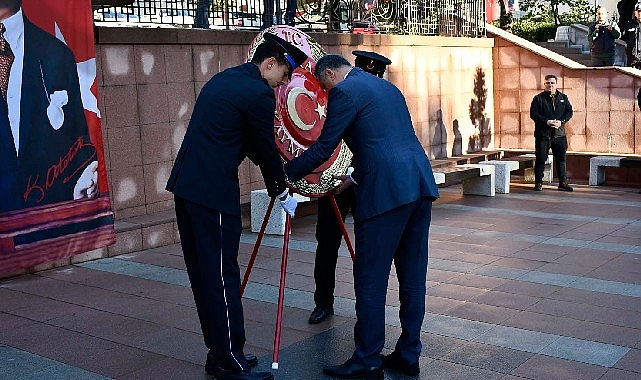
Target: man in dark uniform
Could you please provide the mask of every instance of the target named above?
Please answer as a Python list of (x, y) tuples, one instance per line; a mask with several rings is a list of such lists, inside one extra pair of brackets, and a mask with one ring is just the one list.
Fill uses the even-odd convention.
[(567, 96), (557, 90), (557, 78), (554, 74), (545, 75), (545, 90), (534, 97), (530, 108), (530, 117), (535, 123), (534, 135), (535, 139), (535, 191), (542, 191), (542, 183), (545, 163), (551, 147), (553, 153), (556, 170), (559, 181), (558, 190), (572, 192), (573, 188), (568, 185), (566, 173), (566, 153), (568, 146), (565, 130), (565, 125), (573, 115), (573, 109)]
[(631, 20), (627, 21), (622, 30), (622, 40), (626, 42), (627, 66), (641, 69), (641, 3), (637, 3), (634, 8), (634, 16)]
[[(318, 209), (316, 229), (317, 246), (315, 259), (314, 276), (316, 286), (314, 295), (315, 307), (307, 321), (311, 324), (318, 324), (334, 313), (333, 305), (334, 301), (335, 275), (338, 253), (343, 236), (332, 205), (329, 196), (325, 196), (318, 199)], [(374, 52), (353, 50), (355, 57), (355, 66), (360, 68), (367, 72), (382, 78), (387, 65), (391, 64), (391, 60)], [(353, 215), (356, 207), (354, 188), (350, 187), (339, 193), (335, 193), (335, 197), (343, 222), (350, 209)]]
[[(314, 75), (328, 92), (327, 118), (319, 138), (301, 155), (285, 164), (285, 172), (290, 180), (298, 180), (327, 160), (342, 138), (354, 155), (353, 162), (354, 170), (349, 177), (355, 186), (357, 206), (354, 217), (356, 257), (353, 268), (357, 321), (354, 330), (355, 350), (351, 358), (341, 365), (323, 368), (326, 375), (341, 378), (355, 378), (362, 377), (383, 378), (383, 366), (399, 370), (408, 375), (419, 375), (419, 356), (422, 347), (420, 333), (425, 311), (426, 278), (428, 254), (428, 239), (432, 202), (439, 196), (430, 163), (414, 131), (408, 107), (401, 91), (389, 82), (353, 67), (340, 55), (326, 55), (317, 62)], [(382, 359), (380, 354), (385, 342), (385, 306), (388, 280), (393, 260), (399, 283), (401, 334), (397, 341), (394, 352)]]
[(206, 346), (209, 350), (205, 370), (219, 380), (232, 379), (273, 379), (271, 372), (250, 372), (250, 362), (255, 365), (255, 355), (248, 358), (244, 355), (245, 336), (242, 303), (240, 297), (240, 278), (237, 257), (242, 227), (238, 175), (238, 167), (246, 156), (259, 165), (270, 197), (278, 196), (285, 211), (293, 217), (297, 202), (290, 196), (286, 187), (282, 163), (275, 143), (273, 118), (275, 109), (275, 97), (273, 88), (288, 82), (293, 70), (307, 59), (306, 54), (277, 36), (266, 33), (264, 42), (257, 46), (251, 62), (230, 68), (216, 75), (206, 83), (197, 99), (190, 122), (167, 184), (167, 190), (174, 193), (177, 222), (186, 265)]

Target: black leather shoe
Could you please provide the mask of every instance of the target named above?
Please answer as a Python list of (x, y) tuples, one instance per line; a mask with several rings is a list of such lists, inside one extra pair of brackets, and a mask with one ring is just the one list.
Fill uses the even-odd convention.
[(249, 370), (242, 371), (234, 370), (227, 370), (220, 367), (216, 366), (213, 370), (212, 374), (216, 380), (272, 380), (275, 378), (271, 372), (252, 372)]
[(573, 190), (573, 188), (569, 186), (567, 182), (561, 182), (560, 184), (559, 182), (558, 189), (559, 191), (563, 191), (572, 192)]
[(395, 370), (409, 376), (417, 376), (420, 372), (419, 363), (410, 363), (404, 359), (395, 351), (387, 355), (383, 356), (382, 360), (383, 362), (383, 367)]
[[(214, 370), (217, 366), (217, 365), (213, 356), (214, 355), (212, 355), (208, 353), (206, 362), (205, 367), (206, 372), (211, 375), (213, 375), (214, 371)], [(246, 353), (245, 358), (248, 363), (249, 367), (255, 367), (258, 363), (258, 358), (253, 354), (247, 354)]]
[(370, 367), (357, 363), (354, 359), (350, 359), (343, 364), (335, 366), (327, 366), (323, 368), (323, 371), (326, 375), (338, 378), (349, 379), (382, 379), (384, 376), (384, 371), (382, 366), (377, 367), (375, 366)]
[(317, 324), (321, 322), (327, 318), (329, 316), (334, 314), (334, 311), (332, 307), (328, 307), (316, 306), (312, 312), (309, 318), (308, 323), (311, 324)]
[(536, 183), (534, 187), (534, 191), (541, 191), (543, 190), (542, 185), (542, 183)]

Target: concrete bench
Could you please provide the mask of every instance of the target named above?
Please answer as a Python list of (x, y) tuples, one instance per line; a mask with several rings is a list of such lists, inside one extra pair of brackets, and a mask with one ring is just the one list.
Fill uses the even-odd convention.
[(459, 183), (463, 183), (463, 194), (470, 195), (495, 196), (495, 167), (492, 165), (470, 164), (464, 164), (451, 167), (434, 168), (433, 171), (436, 184), (449, 185)]
[[(251, 231), (255, 233), (259, 232), (266, 214), (268, 206), (271, 200), (266, 189), (252, 190), (250, 199), (251, 205)], [(266, 234), (280, 235), (284, 235), (286, 216), (287, 215), (277, 199), (272, 209), (265, 231)], [(294, 193), (293, 196), (299, 203), (305, 202), (310, 200), (310, 198)]]
[(602, 184), (605, 182), (605, 167), (637, 168), (641, 168), (641, 157), (627, 157), (605, 156), (595, 156), (590, 159), (589, 185), (594, 186)]
[[(523, 169), (524, 177), (525, 182), (535, 182), (535, 176), (534, 169), (536, 158), (535, 154), (523, 154), (521, 155), (504, 158), (498, 161), (517, 161), (519, 164), (519, 169)], [(549, 154), (547, 159), (545, 163), (543, 179), (543, 182), (548, 183), (552, 183), (553, 179), (553, 155)]]
[(495, 189), (496, 193), (503, 194), (509, 194), (510, 190), (510, 172), (514, 171), (519, 169), (519, 162), (510, 160), (491, 160), (489, 161), (482, 161), (478, 163), (481, 165), (490, 165), (494, 166), (495, 170)]

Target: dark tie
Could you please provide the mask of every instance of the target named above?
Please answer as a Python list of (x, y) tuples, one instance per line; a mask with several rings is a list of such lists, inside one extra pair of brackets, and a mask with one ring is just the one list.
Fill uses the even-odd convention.
[(11, 49), (9, 44), (5, 38), (4, 35), (6, 28), (4, 24), (0, 23), (0, 88), (3, 97), (6, 102), (7, 98), (7, 91), (9, 80), (9, 75), (13, 61), (14, 61), (14, 55)]
[(17, 170), (17, 156), (12, 133), (8, 117), (7, 102), (6, 104), (9, 74), (14, 57), (9, 44), (4, 37), (4, 33), (6, 29), (4, 25), (0, 22), (0, 91), (2, 95), (2, 100), (0, 100), (0, 212), (16, 209), (21, 207), (20, 199), (16, 190)]

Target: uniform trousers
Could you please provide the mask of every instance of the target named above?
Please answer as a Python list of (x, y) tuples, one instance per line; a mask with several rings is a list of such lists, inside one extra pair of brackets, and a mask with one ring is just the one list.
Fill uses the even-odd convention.
[(388, 281), (393, 260), (399, 284), (399, 290), (401, 334), (397, 341), (395, 349), (399, 355), (409, 363), (417, 363), (422, 346), (420, 334), (425, 312), (426, 279), (428, 255), (428, 237), (431, 218), (432, 198), (425, 197), (371, 218), (355, 223), (356, 257), (354, 264), (354, 281), (357, 321), (354, 329), (355, 351), (352, 358), (366, 366), (382, 366), (380, 353), (385, 343), (385, 306)]
[(202, 206), (175, 195), (175, 207), (184, 258), (198, 314), (205, 343), (215, 361), (220, 367), (230, 370), (241, 370), (249, 368), (243, 352), (245, 337), (243, 310), (240, 295), (240, 273), (237, 258), (242, 225), (240, 216), (232, 215)]
[[(338, 253), (343, 237), (342, 231), (340, 227), (329, 196), (320, 197), (317, 204), (318, 208), (316, 230), (315, 236), (317, 241), (317, 245), (315, 257), (314, 273), (315, 285), (314, 299), (316, 306), (328, 308), (332, 308), (334, 303), (335, 275)], [(347, 214), (351, 209), (352, 215), (355, 211), (355, 199), (354, 186), (351, 186), (339, 194), (334, 195), (342, 219), (344, 222)]]

